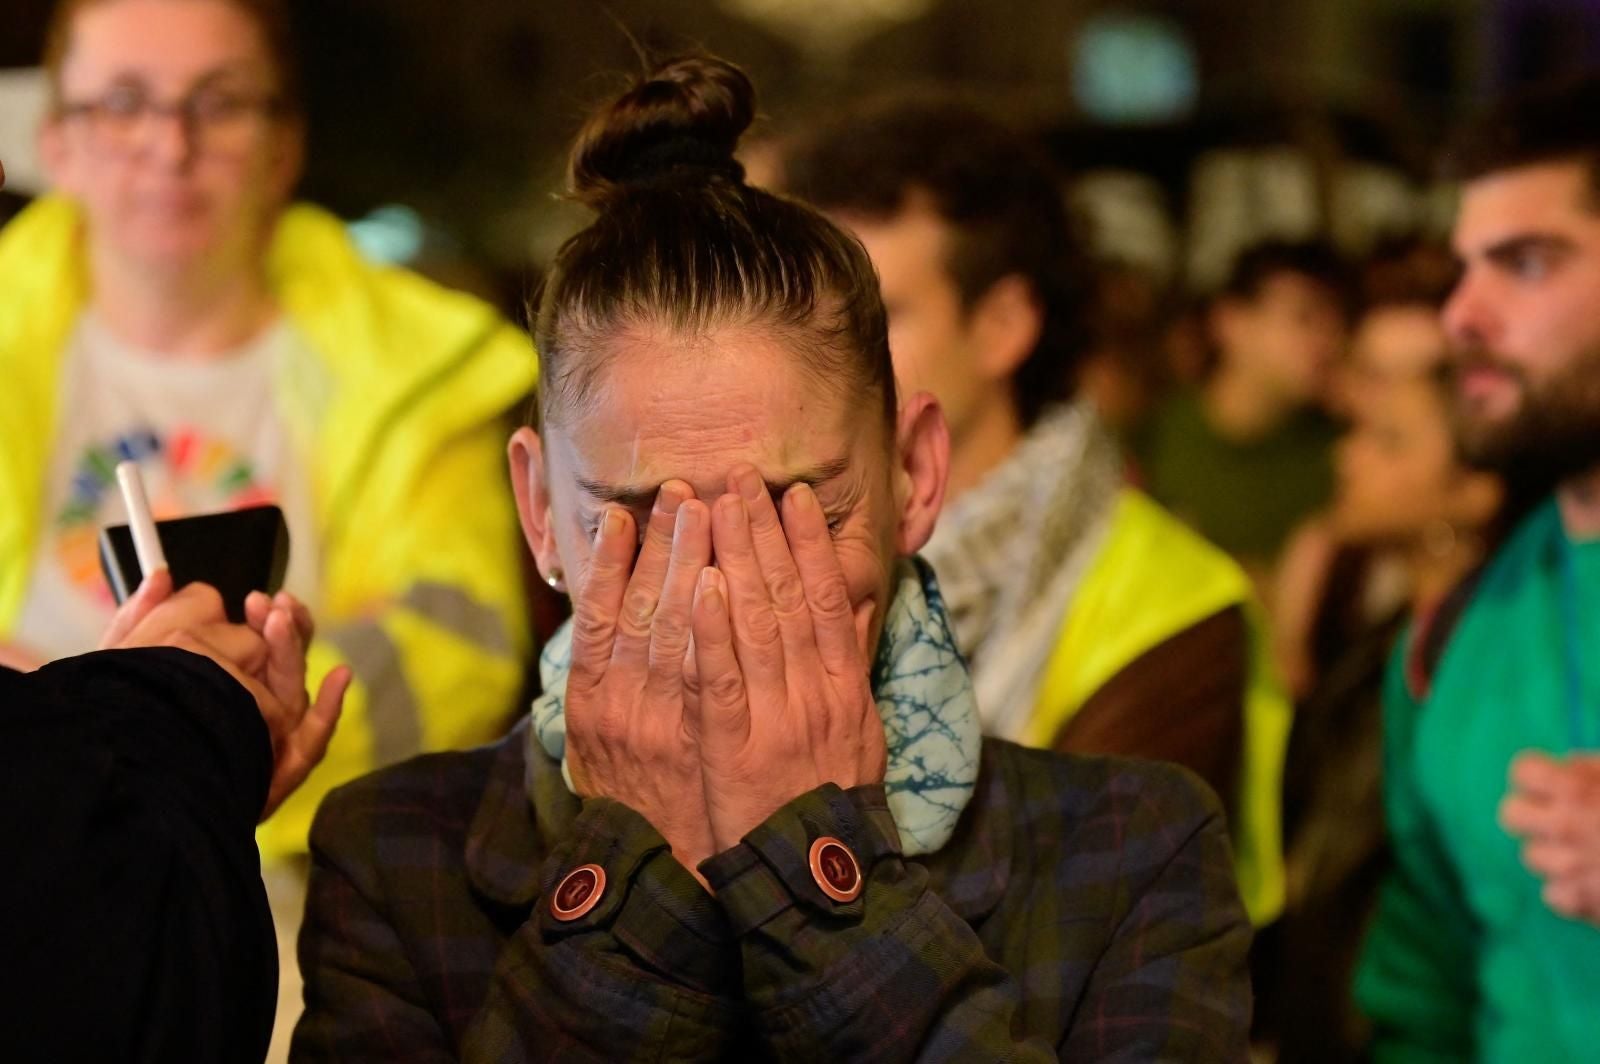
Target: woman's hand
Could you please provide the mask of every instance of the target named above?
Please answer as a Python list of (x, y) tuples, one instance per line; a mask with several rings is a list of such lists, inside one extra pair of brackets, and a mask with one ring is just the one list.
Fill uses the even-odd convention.
[(676, 859), (691, 871), (714, 852), (702, 787), (701, 758), (685, 708), (684, 670), (691, 638), (691, 614), (697, 580), (711, 557), (710, 513), (687, 484), (671, 480), (660, 488), (635, 564), (636, 525), (630, 513), (614, 506), (604, 513), (585, 583), (576, 597), (571, 663), (566, 694), (567, 761), (573, 784), (580, 795), (612, 797), (646, 818), (669, 843)]
[(885, 736), (858, 641), (846, 582), (836, 556), (825, 517), (812, 489), (801, 483), (784, 495), (782, 522), (768, 490), (755, 469), (747, 466), (730, 476), (731, 494), (718, 499), (711, 514), (716, 567), (701, 574), (693, 615), (700, 745), (706, 807), (717, 852), (729, 848), (792, 799), (830, 782), (846, 788), (883, 781), (886, 764)]
[(265, 819), (295, 790), (322, 759), (333, 734), (352, 675), (349, 667), (334, 668), (323, 681), (314, 704), (306, 689), (306, 649), (315, 631), (310, 612), (287, 592), (272, 598), (258, 592), (246, 599), (246, 625), (229, 623), (220, 593), (207, 585), (193, 582), (174, 594), (170, 573), (163, 568), (150, 574), (117, 612), (101, 641), (102, 650), (170, 645), (208, 658), (229, 673), (253, 698), (269, 733), (273, 754), (273, 771), (261, 819)]

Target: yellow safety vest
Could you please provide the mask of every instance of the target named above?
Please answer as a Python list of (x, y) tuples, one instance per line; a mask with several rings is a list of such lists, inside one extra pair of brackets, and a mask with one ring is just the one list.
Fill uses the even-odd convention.
[[(522, 548), (504, 467), (505, 414), (534, 387), (538, 366), (529, 340), (482, 301), (441, 288), (409, 272), (364, 261), (336, 218), (309, 206), (293, 206), (278, 220), (268, 257), (269, 282), (300, 343), (301, 357), (284, 367), (274, 394), (296, 449), (309, 465), (322, 568), (319, 637), (308, 656), (313, 685), (338, 663), (349, 662), (358, 676), (327, 759), (258, 834), (265, 855), (302, 851), (314, 810), (327, 790), (377, 766), (422, 750), (469, 746), (496, 737), (513, 717), (530, 647), (521, 573)], [(86, 302), (88, 286), (79, 210), (64, 199), (47, 197), (32, 205), (0, 233), (0, 463), (0, 639), (12, 634), (30, 578), (44, 498), (46, 468), (56, 435), (57, 381), (67, 343)]]
[(1280, 825), (1282, 773), (1292, 715), (1291, 704), (1272, 664), (1266, 625), (1243, 568), (1140, 492), (1125, 488), (1118, 498), (1106, 540), (1078, 588), (1044, 672), (1035, 710), (1023, 736), (1028, 745), (1048, 748), (1089, 697), (1142, 654), (1206, 618), (1235, 605), (1244, 607), (1251, 637), (1249, 676), (1244, 707), (1244, 745), (1232, 830), (1241, 897), (1254, 923), (1261, 927), (1282, 912), (1285, 887)]

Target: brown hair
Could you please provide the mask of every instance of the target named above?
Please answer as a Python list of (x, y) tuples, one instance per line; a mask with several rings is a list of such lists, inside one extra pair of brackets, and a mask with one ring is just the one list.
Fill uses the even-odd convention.
[[(281, 110), (298, 114), (302, 105), (293, 31), (287, 0), (221, 0), (247, 15), (257, 26), (265, 49), (279, 80), (278, 96)], [(58, 0), (47, 25), (42, 65), (46, 72), (51, 94), (59, 104), (60, 78), (62, 69), (71, 46), (73, 29), (78, 15), (88, 8), (115, 0)]]
[(1572, 162), (1583, 165), (1587, 173), (1591, 206), (1600, 211), (1600, 74), (1590, 73), (1579, 77), (1536, 85), (1491, 104), (1459, 130), (1444, 156), (1444, 176), (1466, 183), (1511, 169), (1547, 163)]
[(805, 205), (748, 185), (733, 152), (755, 113), (754, 88), (741, 69), (719, 58), (701, 55), (667, 60), (593, 115), (577, 137), (569, 163), (568, 194), (597, 213), (592, 223), (561, 246), (538, 302), (534, 333), (542, 364), (539, 413), (549, 423), (565, 407), (586, 402), (610, 354), (608, 341), (622, 327), (662, 325), (692, 335), (718, 326), (751, 324), (781, 331), (802, 370), (839, 396), (877, 398), (888, 426), (895, 421), (896, 399), (884, 308), (869, 258), (861, 244)]
[(871, 99), (841, 113), (793, 146), (784, 159), (786, 186), (790, 192), (830, 212), (853, 212), (881, 222), (898, 218), (913, 193), (926, 193), (951, 235), (943, 264), (968, 312), (1000, 279), (1013, 274), (1026, 278), (1044, 313), (1039, 340), (1010, 381), (1013, 403), (1024, 426), (1032, 426), (1051, 404), (1070, 400), (1075, 390), (1076, 370), (1088, 342), (1085, 305), (1093, 283), (1079, 222), (1065, 205), (1062, 180), (1048, 158), (1032, 140), (964, 98), (937, 90), (895, 93)]

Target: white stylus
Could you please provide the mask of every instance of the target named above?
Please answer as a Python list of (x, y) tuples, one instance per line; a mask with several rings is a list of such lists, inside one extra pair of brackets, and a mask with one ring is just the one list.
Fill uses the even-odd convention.
[(140, 468), (136, 462), (125, 461), (116, 466), (116, 474), (127, 511), (136, 553), (143, 578), (154, 572), (168, 567), (155, 522), (149, 504)]

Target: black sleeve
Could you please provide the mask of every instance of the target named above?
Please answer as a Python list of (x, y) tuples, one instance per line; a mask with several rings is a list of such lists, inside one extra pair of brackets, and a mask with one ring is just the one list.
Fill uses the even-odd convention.
[(0, 878), (0, 954), (6, 970), (0, 995), (0, 1057), (15, 1059), (154, 1061), (260, 1061), (269, 1043), (276, 998), (277, 952), (253, 835), (271, 776), (270, 739), (251, 696), (220, 668), (205, 658), (169, 648), (97, 653), (55, 662), (32, 674), (0, 674), (0, 841), (8, 868)]

